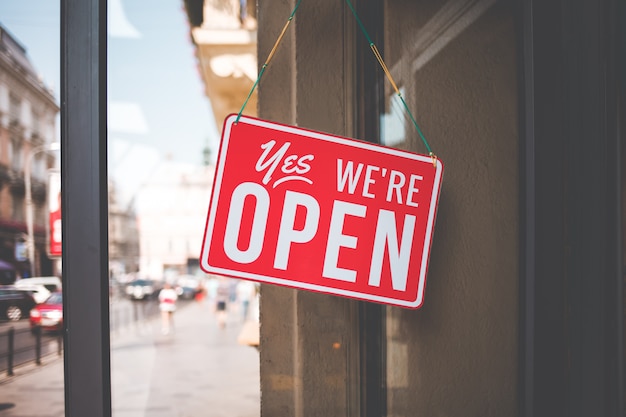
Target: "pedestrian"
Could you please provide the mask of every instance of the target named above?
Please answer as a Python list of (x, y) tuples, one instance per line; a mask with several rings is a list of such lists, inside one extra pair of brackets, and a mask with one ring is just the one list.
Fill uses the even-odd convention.
[(200, 281), (195, 291), (195, 293), (194, 297), (197, 302), (201, 304), (202, 304), (206, 295), (206, 289), (203, 283), (201, 282)]
[(216, 291), (216, 312), (218, 324), (220, 328), (224, 328), (226, 326), (227, 316), (227, 305), (230, 298), (230, 286), (227, 278), (220, 277), (218, 283)]
[(159, 293), (158, 300), (159, 298), (159, 307), (161, 312), (162, 322), (162, 334), (168, 334), (173, 327), (173, 315), (176, 310), (176, 302), (178, 297), (176, 292), (169, 283), (165, 282), (163, 289)]
[(250, 304), (256, 292), (256, 288), (254, 283), (250, 281), (246, 280), (241, 280), (237, 285), (236, 290), (238, 302), (240, 303), (242, 315), (242, 319), (245, 321), (248, 317), (248, 313)]

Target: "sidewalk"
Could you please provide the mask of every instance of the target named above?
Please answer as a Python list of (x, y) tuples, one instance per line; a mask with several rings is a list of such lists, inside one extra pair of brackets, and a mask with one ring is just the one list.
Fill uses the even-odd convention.
[[(112, 404), (113, 417), (259, 417), (260, 400), (259, 385), (259, 361), (258, 352), (255, 348), (239, 345), (236, 340), (242, 325), (239, 315), (231, 314), (226, 329), (219, 329), (208, 302), (201, 304), (193, 302), (178, 309), (174, 316), (175, 332), (168, 335), (161, 335), (159, 317), (112, 335), (111, 342)], [(64, 417), (63, 360), (54, 356), (39, 367), (31, 366), (16, 369), (14, 377), (0, 381), (0, 417)]]

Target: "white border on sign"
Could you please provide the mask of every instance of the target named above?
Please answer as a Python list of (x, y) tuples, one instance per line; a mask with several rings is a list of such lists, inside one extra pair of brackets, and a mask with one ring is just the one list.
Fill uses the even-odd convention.
[[(228, 276), (282, 285), (298, 289), (305, 289), (329, 294), (342, 295), (348, 297), (410, 308), (415, 308), (421, 305), (423, 301), (427, 270), (427, 266), (436, 212), (436, 204), (441, 182), (443, 165), (439, 159), (435, 159), (436, 169), (424, 241), (417, 296), (415, 301), (404, 301), (386, 297), (328, 287), (296, 281), (227, 269), (211, 266), (208, 262), (208, 255), (211, 243), (209, 238), (212, 234), (218, 205), (217, 201), (212, 196), (219, 196), (229, 143), (231, 129), (237, 118), (238, 114), (231, 114), (225, 121), (211, 200), (204, 238), (204, 242), (200, 262), (205, 271)], [(241, 116), (237, 123), (243, 123), (312, 138), (391, 155), (422, 162), (432, 163), (432, 157), (416, 154), (367, 142), (335, 136), (249, 117)]]

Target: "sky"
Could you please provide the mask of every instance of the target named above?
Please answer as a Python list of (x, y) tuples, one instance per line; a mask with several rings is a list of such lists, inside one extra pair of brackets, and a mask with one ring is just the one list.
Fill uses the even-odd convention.
[[(182, 0), (108, 0), (108, 141), (109, 175), (115, 182), (122, 202), (131, 200), (152, 172), (165, 160), (198, 165), (202, 164), (204, 146), (209, 146), (215, 160), (219, 139), (209, 101), (205, 94)], [(0, 0), (0, 23), (26, 48), (28, 57), (46, 84), (53, 89), (58, 103), (60, 95), (60, 0)]]

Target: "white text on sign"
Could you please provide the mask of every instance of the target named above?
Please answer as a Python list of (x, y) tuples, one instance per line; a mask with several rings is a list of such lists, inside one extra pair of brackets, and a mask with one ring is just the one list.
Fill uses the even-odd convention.
[[(380, 173), (379, 176), (384, 180), (387, 176), (388, 171), (389, 175), (386, 197), (386, 201), (390, 203), (395, 196), (397, 204), (403, 204), (404, 200), (407, 206), (418, 207), (418, 203), (414, 201), (415, 194), (419, 193), (419, 188), (416, 187), (418, 181), (423, 180), (423, 176), (415, 174), (410, 174), (408, 185), (406, 179), (406, 175), (399, 171), (382, 168), (377, 166), (367, 165), (365, 171), (363, 182), (361, 196), (368, 198), (376, 199), (376, 195), (370, 193), (370, 186), (376, 183), (375, 173)], [(337, 190), (342, 193), (348, 183), (348, 194), (354, 194), (362, 174), (364, 164), (360, 163), (356, 165), (356, 172), (353, 161), (347, 161), (346, 165), (344, 170), (342, 159), (337, 159)], [(406, 198), (403, 200), (402, 195), (405, 184), (408, 188), (404, 191)]]
[[(226, 227), (226, 237), (223, 242), (226, 255), (233, 261), (243, 264), (253, 263), (258, 259), (265, 245), (265, 234), (269, 217), (271, 201), (270, 196), (263, 186), (252, 182), (245, 182), (236, 187), (231, 198)], [(377, 212), (376, 228), (369, 272), (368, 286), (380, 286), (384, 255), (389, 257), (393, 290), (404, 291), (406, 287), (409, 261), (416, 220), (414, 215), (405, 215), (402, 233), (399, 238), (396, 228), (396, 212), (381, 209)], [(286, 190), (284, 197), (273, 265), (275, 269), (287, 270), (292, 244), (307, 244), (317, 235), (320, 216), (320, 205), (312, 195)], [(358, 249), (358, 237), (344, 234), (344, 220), (349, 216), (361, 218), (365, 221), (371, 221), (367, 216), (367, 206), (343, 201), (335, 200), (332, 207), (330, 226), (325, 232), (328, 237), (323, 264), (323, 277), (355, 283), (357, 276), (356, 270), (338, 267), (341, 248)], [(256, 164), (256, 170), (261, 172), (267, 169), (262, 182), (268, 184), (274, 171), (282, 159), (282, 173), (289, 174), (295, 172), (304, 174), (310, 170), (309, 162), (313, 160), (313, 155), (306, 155), (300, 158), (296, 155), (285, 156), (290, 144), (286, 142), (273, 156), (267, 157), (277, 142), (271, 141), (262, 145), (263, 152)], [(404, 191), (405, 199), (403, 199), (403, 188), (406, 183), (406, 176), (398, 171), (390, 170), (386, 201), (395, 196), (398, 203), (418, 207), (412, 197), (420, 191), (414, 184), (423, 177), (411, 174), (409, 184)], [(347, 193), (354, 194), (365, 166), (348, 161), (344, 168), (342, 159), (337, 159), (337, 191), (344, 192), (347, 183)], [(245, 200), (249, 197), (255, 200), (252, 226), (250, 231), (248, 248), (242, 249), (238, 247)], [(375, 183), (374, 173), (382, 173), (381, 178), (385, 178), (388, 169), (366, 165), (361, 188), (363, 197), (376, 198), (369, 191), (370, 186)], [(303, 228), (297, 230), (295, 220), (298, 207), (305, 208), (306, 216)], [(276, 181), (272, 187), (294, 178), (288, 175)]]

